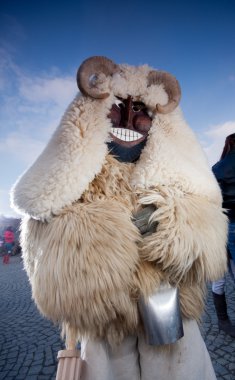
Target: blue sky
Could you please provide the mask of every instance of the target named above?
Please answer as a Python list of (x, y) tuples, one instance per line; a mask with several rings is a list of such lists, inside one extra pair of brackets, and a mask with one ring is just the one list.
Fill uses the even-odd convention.
[(176, 76), (182, 87), (181, 107), (188, 122), (199, 138), (211, 165), (219, 158), (226, 135), (235, 133), (235, 0), (173, 1), (139, 1), (83, 0), (71, 1), (1, 0), (0, 7), (0, 176), (0, 214), (14, 215), (9, 206), (8, 194), (10, 188), (17, 178), (35, 159), (41, 151), (59, 122), (64, 111), (77, 92), (76, 81), (76, 70), (82, 61), (91, 55), (104, 55), (119, 63), (126, 63), (136, 65), (147, 63), (151, 66), (168, 71)]

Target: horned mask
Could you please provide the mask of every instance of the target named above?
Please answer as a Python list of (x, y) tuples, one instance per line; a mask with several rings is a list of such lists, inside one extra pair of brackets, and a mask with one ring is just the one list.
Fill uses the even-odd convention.
[(104, 57), (91, 57), (84, 61), (79, 68), (77, 74), (77, 82), (80, 92), (72, 102), (66, 111), (59, 125), (48, 144), (36, 161), (17, 182), (12, 191), (12, 202), (15, 208), (20, 212), (42, 220), (48, 220), (59, 212), (64, 206), (69, 205), (79, 199), (90, 183), (100, 172), (105, 161), (106, 156), (109, 152), (109, 144), (111, 140), (128, 149), (138, 144), (142, 144), (140, 154), (135, 163), (131, 180), (133, 191), (137, 189), (149, 189), (158, 184), (197, 194), (209, 194), (216, 203), (221, 201), (220, 194), (208, 166), (206, 158), (194, 134), (185, 121), (178, 105), (181, 97), (181, 92), (179, 84), (175, 77), (163, 71), (154, 70), (147, 65), (139, 66), (119, 65)]

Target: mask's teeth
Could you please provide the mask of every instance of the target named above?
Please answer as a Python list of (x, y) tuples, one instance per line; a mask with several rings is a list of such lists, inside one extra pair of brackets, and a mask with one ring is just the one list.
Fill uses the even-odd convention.
[(131, 131), (127, 130), (125, 132), (125, 141), (129, 141), (127, 142), (132, 141), (130, 137), (130, 132)]
[(129, 129), (121, 128), (116, 128), (112, 127), (111, 130), (113, 135), (122, 141), (126, 141), (128, 142), (135, 141), (143, 137), (143, 135), (135, 131)]

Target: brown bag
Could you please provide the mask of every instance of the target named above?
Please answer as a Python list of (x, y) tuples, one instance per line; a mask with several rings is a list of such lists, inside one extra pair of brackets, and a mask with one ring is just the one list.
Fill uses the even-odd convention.
[(57, 372), (56, 376), (56, 380), (80, 380), (81, 378), (81, 374), (83, 361), (80, 357), (80, 351), (76, 349), (68, 350), (70, 349), (66, 350), (62, 350), (58, 352), (58, 356), (57, 357), (59, 361), (58, 364)]
[(77, 341), (76, 336), (76, 332), (66, 326), (65, 334), (66, 336), (66, 350), (60, 350), (57, 357), (58, 361), (58, 365), (57, 369), (56, 380), (81, 380), (81, 376), (82, 368), (85, 362), (80, 358), (81, 354), (80, 350), (76, 349), (76, 345)]

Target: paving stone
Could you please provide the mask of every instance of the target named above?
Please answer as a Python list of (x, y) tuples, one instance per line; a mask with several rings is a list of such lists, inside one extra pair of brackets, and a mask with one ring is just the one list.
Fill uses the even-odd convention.
[(4, 367), (5, 370), (8, 371), (9, 371), (13, 368), (14, 364), (15, 363), (7, 363)]
[(31, 352), (30, 352), (26, 354), (26, 359), (29, 360), (33, 360), (34, 354)]
[(26, 375), (26, 374), (29, 370), (29, 368), (27, 367), (21, 367), (19, 370), (19, 375)]
[[(229, 368), (231, 371), (235, 371), (235, 362), (231, 363), (229, 363)], [(234, 355), (235, 357), (235, 352)]]
[(30, 375), (34, 375), (39, 374), (42, 370), (43, 369), (42, 365), (34, 365), (30, 367), (28, 374)]
[(223, 366), (218, 363), (215, 363), (215, 366), (214, 366), (218, 374), (223, 376), (224, 375), (228, 374), (228, 370)]
[(224, 378), (222, 379), (227, 380), (234, 380), (234, 376), (233, 378), (231, 374), (229, 374), (222, 377)]
[(210, 355), (212, 359), (217, 359), (218, 357), (218, 355), (212, 351), (211, 352), (212, 347), (210, 347), (210, 352), (211, 350)]
[(9, 378), (10, 376), (14, 378), (14, 376), (16, 380), (17, 378), (18, 371), (9, 371), (8, 374)]
[(2, 371), (0, 374), (0, 380), (5, 380), (8, 373), (8, 371)]
[(24, 362), (24, 366), (28, 367), (32, 364), (32, 360), (25, 360)]
[(224, 349), (224, 351), (228, 352), (232, 354), (234, 353), (234, 347), (230, 346), (225, 346)]
[(23, 374), (18, 374), (17, 376), (17, 380), (27, 380), (27, 377)]
[(221, 357), (218, 361), (219, 364), (223, 366), (227, 366), (226, 367), (229, 365), (229, 361), (222, 358)]
[(43, 361), (44, 357), (44, 353), (42, 352), (36, 352), (34, 358), (34, 360)]
[(15, 358), (7, 358), (7, 363), (12, 364), (13, 363), (14, 365), (16, 361)]
[(15, 359), (18, 355), (18, 353), (16, 352), (12, 352), (8, 354), (7, 357), (8, 359), (13, 358)]
[(52, 375), (54, 372), (55, 367), (53, 366), (47, 366), (49, 367), (44, 367), (42, 371), (43, 374), (48, 375)]
[(49, 358), (47, 357), (44, 363), (45, 366), (49, 366), (55, 363), (55, 361), (53, 357), (52, 356)]
[(13, 370), (18, 371), (19, 371), (20, 367), (21, 369), (22, 364), (20, 363), (16, 363), (13, 368)]

